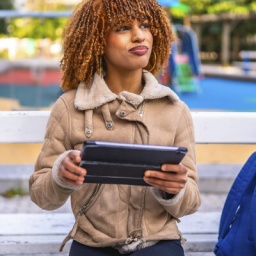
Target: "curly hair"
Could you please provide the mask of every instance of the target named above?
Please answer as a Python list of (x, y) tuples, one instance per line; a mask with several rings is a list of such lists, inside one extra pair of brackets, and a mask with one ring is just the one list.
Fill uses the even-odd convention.
[(145, 69), (149, 71), (155, 75), (162, 67), (168, 63), (168, 59), (170, 52), (170, 45), (175, 39), (169, 18), (165, 10), (158, 4), (156, 0), (85, 0), (80, 3), (74, 11), (67, 24), (63, 37), (63, 42), (64, 54), (61, 63), (61, 68), (63, 72), (61, 88), (65, 91), (77, 88), (81, 81), (85, 82), (85, 85), (90, 85), (95, 72), (100, 74), (102, 65), (101, 61), (106, 43), (106, 39), (110, 31), (114, 26), (118, 26), (127, 23), (131, 23), (134, 19), (143, 20), (148, 20), (153, 38), (153, 47), (149, 62)]

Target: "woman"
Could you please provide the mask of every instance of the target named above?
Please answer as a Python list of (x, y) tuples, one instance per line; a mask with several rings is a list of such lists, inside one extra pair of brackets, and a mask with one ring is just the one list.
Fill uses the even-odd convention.
[[(70, 256), (88, 255), (92, 256), (97, 255), (185, 255), (181, 243), (184, 240), (176, 225), (178, 218), (193, 213), (198, 209), (200, 202), (195, 161), (195, 146), (193, 126), (190, 113), (186, 105), (168, 88), (159, 84), (153, 75), (167, 62), (170, 46), (174, 37), (167, 15), (155, 0), (89, 0), (81, 3), (74, 12), (65, 31), (64, 42), (64, 56), (61, 63), (63, 74), (62, 88), (65, 92), (56, 102), (49, 119), (43, 147), (36, 164), (34, 173), (30, 179), (30, 194), (33, 201), (43, 209), (53, 210), (63, 205), (70, 196), (72, 208), (76, 221), (73, 228), (63, 243), (62, 248), (69, 239), (73, 239)], [(146, 170), (144, 180), (151, 186), (112, 185), (86, 184), (86, 170), (79, 167), (82, 144), (87, 140), (97, 140), (130, 143), (188, 147), (188, 152), (180, 165), (162, 165), (162, 171)]]

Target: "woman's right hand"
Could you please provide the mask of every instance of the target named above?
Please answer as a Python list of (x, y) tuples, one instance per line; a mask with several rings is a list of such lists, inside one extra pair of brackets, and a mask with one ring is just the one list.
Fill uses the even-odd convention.
[(60, 165), (58, 173), (59, 178), (64, 182), (69, 184), (72, 185), (82, 185), (87, 172), (86, 171), (84, 168), (78, 166), (81, 161), (81, 157), (80, 154), (76, 151), (72, 151), (68, 153), (68, 154), (63, 160)]

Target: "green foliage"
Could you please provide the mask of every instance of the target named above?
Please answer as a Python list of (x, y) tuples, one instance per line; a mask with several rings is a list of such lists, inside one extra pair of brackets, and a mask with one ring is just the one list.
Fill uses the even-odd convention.
[[(67, 19), (68, 18), (41, 18), (43, 19), (37, 18), (17, 18), (11, 20), (8, 28), (9, 36), (13, 37), (22, 38), (32, 38), (36, 39), (47, 38), (54, 40), (61, 38)], [(30, 11), (54, 11), (52, 10), (58, 11), (62, 11), (68, 8), (64, 5), (55, 1), (51, 4), (46, 4), (45, 0), (35, 0), (31, 5)]]
[(13, 9), (13, 3), (12, 2), (14, 1), (10, 0), (1, 0), (0, 5), (0, 10), (9, 10)]
[(201, 1), (195, 0), (180, 0), (180, 2), (187, 5), (191, 8), (190, 13), (191, 14), (201, 14), (206, 12), (206, 8), (212, 4), (213, 0), (199, 0)]
[[(189, 13), (172, 7), (169, 9), (173, 24), (182, 23), (189, 23), (190, 16), (196, 15), (213, 14), (217, 15), (226, 13), (231, 14), (240, 14), (242, 15), (256, 13), (256, 0), (186, 0), (179, 0), (179, 2), (190, 7)], [(231, 25), (231, 43), (230, 45), (231, 61), (235, 61), (239, 60), (239, 51), (244, 50), (255, 50), (255, 19), (251, 19), (236, 20), (230, 20)], [(200, 25), (201, 36), (200, 37), (200, 51), (204, 53), (216, 53), (218, 58), (214, 60), (215, 62), (221, 60), (222, 39), (221, 38), (223, 28), (221, 19), (214, 22), (202, 22)], [(210, 58), (206, 60), (212, 61)]]
[(238, 14), (246, 14), (250, 12), (250, 5), (249, 5), (244, 2), (247, 2), (242, 0), (239, 0), (235, 1), (222, 1), (212, 5), (207, 8), (207, 12), (210, 13), (216, 14), (219, 13), (228, 13), (230, 12)]
[(24, 196), (26, 194), (22, 188), (14, 188), (16, 189), (11, 189), (7, 191), (2, 195), (7, 198), (11, 198), (15, 196)]
[[(13, 9), (13, 7), (12, 0), (1, 0), (0, 5), (0, 10), (9, 10)], [(4, 19), (0, 19), (0, 34), (7, 34), (7, 25), (5, 20)]]
[[(190, 7), (190, 12), (188, 13), (192, 15), (203, 14), (210, 14), (227, 13), (246, 14), (252, 12), (256, 12), (256, 0), (199, 0), (201, 1), (195, 0), (180, 0), (180, 3), (184, 4)], [(182, 11), (178, 11), (174, 8), (170, 8), (171, 15), (175, 18), (185, 17), (186, 13), (186, 12)]]
[(48, 19), (32, 18), (19, 18), (17, 19), (13, 19), (10, 26), (10, 35), (14, 37), (21, 38), (35, 38), (33, 39), (48, 38), (54, 40), (55, 40), (61, 37), (64, 29), (67, 18), (58, 18), (54, 19), (46, 18)]

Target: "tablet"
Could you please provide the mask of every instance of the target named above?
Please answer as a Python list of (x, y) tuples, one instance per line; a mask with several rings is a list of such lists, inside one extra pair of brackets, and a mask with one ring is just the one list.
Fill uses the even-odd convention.
[(144, 172), (147, 170), (160, 170), (162, 164), (179, 164), (187, 152), (186, 147), (163, 146), (121, 143), (97, 141), (88, 140), (84, 142), (81, 154), (82, 159), (80, 166), (87, 170), (87, 174), (84, 181), (86, 183), (122, 184), (137, 185), (149, 185), (143, 181)]

